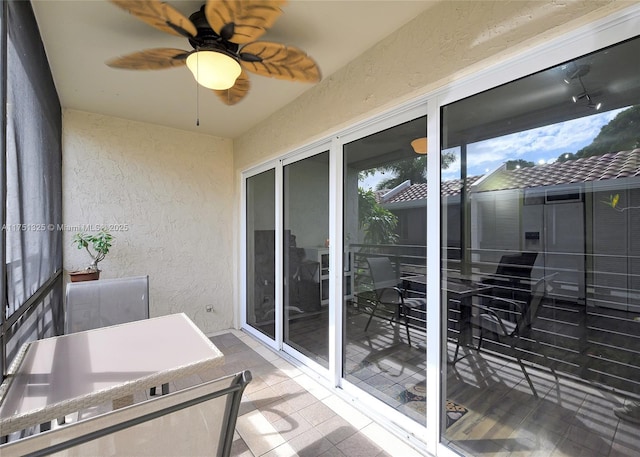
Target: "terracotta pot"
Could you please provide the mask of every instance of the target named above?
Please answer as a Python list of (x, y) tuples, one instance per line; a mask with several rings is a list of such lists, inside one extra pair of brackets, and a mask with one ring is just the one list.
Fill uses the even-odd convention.
[(100, 270), (92, 271), (80, 270), (82, 271), (75, 271), (69, 273), (71, 282), (76, 282), (94, 280), (99, 280)]

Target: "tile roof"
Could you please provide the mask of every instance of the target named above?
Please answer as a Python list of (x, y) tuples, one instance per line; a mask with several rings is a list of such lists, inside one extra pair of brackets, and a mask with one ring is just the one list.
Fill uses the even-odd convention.
[(640, 149), (635, 149), (631, 151), (623, 151), (562, 162), (558, 162), (513, 170), (500, 169), (486, 177), (473, 191), (477, 192), (538, 187), (572, 183), (590, 182), (640, 176)]
[[(402, 192), (395, 195), (391, 198), (383, 201), (383, 203), (393, 203), (413, 201), (427, 198), (427, 183), (419, 183), (411, 186)], [(462, 180), (458, 179), (443, 182), (441, 196), (451, 196), (458, 195), (462, 186)], [(482, 177), (480, 176), (474, 176), (467, 178), (468, 185), (472, 185)]]
[[(548, 186), (571, 183), (589, 182), (640, 176), (640, 148), (629, 151), (623, 151), (562, 162), (540, 165), (512, 170), (507, 170), (504, 166), (488, 175), (482, 176), (475, 176), (467, 178), (467, 186), (474, 186), (471, 192), (480, 192)], [(413, 185), (381, 203), (386, 204), (414, 201), (427, 198), (427, 183)], [(459, 195), (462, 185), (462, 181), (458, 179), (443, 182), (441, 196), (452, 196)]]

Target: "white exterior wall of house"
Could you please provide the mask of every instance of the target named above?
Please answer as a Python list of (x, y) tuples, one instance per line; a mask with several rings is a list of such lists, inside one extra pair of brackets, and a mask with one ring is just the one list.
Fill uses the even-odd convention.
[[(146, 275), (150, 277), (150, 315), (155, 316), (184, 311), (205, 333), (233, 326), (233, 277), (232, 273), (233, 191), (232, 144), (231, 140), (66, 109), (63, 115), (63, 222), (69, 226), (88, 224), (124, 224), (113, 232), (115, 239), (112, 250), (100, 265), (103, 278)], [(84, 268), (89, 262), (88, 255), (72, 246), (72, 237), (75, 231), (71, 228), (63, 233), (64, 267), (66, 271)], [(213, 312), (205, 312), (208, 305), (213, 306)]]

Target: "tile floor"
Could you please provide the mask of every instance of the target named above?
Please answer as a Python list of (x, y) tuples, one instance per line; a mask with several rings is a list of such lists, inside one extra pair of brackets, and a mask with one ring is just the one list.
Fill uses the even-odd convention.
[(211, 336), (211, 340), (225, 354), (225, 364), (202, 376), (203, 381), (247, 369), (251, 371), (254, 379), (246, 388), (238, 418), (232, 452), (233, 457), (311, 456), (382, 457), (411, 457), (423, 455), (378, 425), (307, 375), (250, 336), (240, 331), (231, 330)]

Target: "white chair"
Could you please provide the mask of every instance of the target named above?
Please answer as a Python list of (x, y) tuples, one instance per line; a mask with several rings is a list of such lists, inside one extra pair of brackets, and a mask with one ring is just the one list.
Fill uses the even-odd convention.
[(68, 283), (66, 290), (65, 313), (65, 333), (71, 333), (135, 321), (149, 318), (149, 276), (144, 276)]
[(250, 371), (246, 371), (207, 382), (163, 396), (154, 398), (83, 420), (72, 422), (48, 431), (0, 445), (0, 456), (89, 455), (183, 456), (202, 455), (221, 457), (230, 456), (238, 414), (244, 390), (252, 378)]

